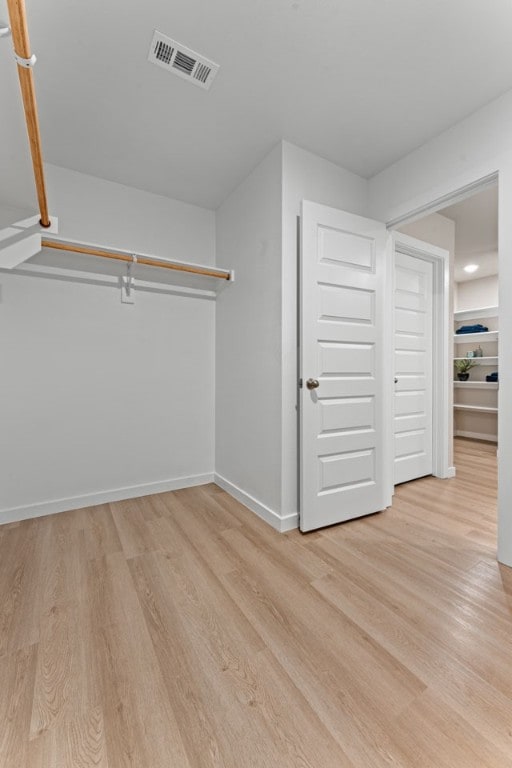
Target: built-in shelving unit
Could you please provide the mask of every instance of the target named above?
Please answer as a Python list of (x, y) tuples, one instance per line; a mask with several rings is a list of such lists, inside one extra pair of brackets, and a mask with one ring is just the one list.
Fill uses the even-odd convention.
[(483, 352), (482, 356), (469, 357), (475, 365), (470, 372), (470, 380), (460, 381), (455, 378), (453, 383), (456, 394), (454, 406), (455, 420), (455, 435), (478, 437), (488, 440), (497, 440), (498, 382), (486, 382), (486, 376), (492, 371), (497, 371), (499, 362), (498, 351), (499, 338), (498, 321), (498, 306), (490, 306), (454, 312), (455, 331), (463, 325), (472, 325), (478, 322), (490, 329), (482, 333), (454, 334), (455, 361), (467, 359), (469, 352), (475, 352), (479, 347)]

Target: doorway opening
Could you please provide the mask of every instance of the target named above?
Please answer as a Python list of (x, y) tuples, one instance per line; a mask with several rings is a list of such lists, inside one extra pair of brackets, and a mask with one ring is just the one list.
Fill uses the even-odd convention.
[[(477, 207), (485, 207), (486, 197), (498, 199), (496, 174), (394, 222), (388, 224), (308, 201), (302, 202), (299, 294), (300, 486), (300, 529), (307, 531), (371, 514), (391, 506), (394, 487), (428, 475), (448, 479), (457, 473), (454, 458), (454, 412), (497, 414), (497, 371), (484, 369), (497, 365), (498, 330), (486, 326), (460, 329), (453, 305), (467, 289), (455, 281), (455, 265), (470, 256), (484, 260), (483, 248), (474, 237), (470, 251), (459, 248), (465, 231), (458, 223), (459, 241), (456, 234), (461, 202), (466, 209), (474, 195)], [(457, 447), (471, 439), (471, 450), (490, 455), (496, 465), (496, 444), (488, 440), (490, 432), (478, 436), (457, 434)], [(496, 406), (454, 400), (454, 390), (496, 392)], [(454, 365), (466, 361), (471, 369), (479, 368), (475, 386), (460, 387)], [(496, 354), (485, 354), (484, 340), (495, 343)], [(396, 376), (398, 351), (401, 357), (400, 376)], [(495, 507), (497, 485), (494, 478), (494, 497), (489, 504)], [(478, 346), (467, 349), (462, 345), (473, 343), (475, 335)], [(455, 343), (462, 346), (463, 354), (454, 353)], [(405, 379), (394, 391), (393, 379)], [(395, 277), (401, 268), (400, 286)], [(456, 424), (457, 433), (466, 431)], [(494, 249), (497, 253), (497, 227)]]
[(451, 462), (457, 471), (457, 456), (469, 459), (475, 471), (491, 477), (496, 492), (495, 469), (498, 438), (499, 360), (498, 246), (498, 182), (496, 178), (492, 184), (487, 183), (480, 188), (443, 207), (436, 205), (435, 212), (396, 227), (398, 231), (448, 250), (450, 255), (450, 279), (449, 292), (451, 332), (450, 345), (452, 362), (441, 375), (449, 377), (451, 390), (450, 397), (453, 413), (450, 423), (450, 454), (455, 457)]

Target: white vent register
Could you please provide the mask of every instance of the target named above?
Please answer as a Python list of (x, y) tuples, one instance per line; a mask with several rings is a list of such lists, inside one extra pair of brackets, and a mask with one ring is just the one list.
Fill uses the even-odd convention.
[(208, 90), (220, 66), (159, 32), (155, 30), (148, 57), (149, 61), (202, 88)]

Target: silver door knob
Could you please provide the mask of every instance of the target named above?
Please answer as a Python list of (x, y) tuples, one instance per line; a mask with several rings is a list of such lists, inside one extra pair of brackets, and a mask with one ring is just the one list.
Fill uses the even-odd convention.
[(317, 379), (309, 378), (306, 383), (307, 389), (312, 390), (318, 388), (320, 383)]

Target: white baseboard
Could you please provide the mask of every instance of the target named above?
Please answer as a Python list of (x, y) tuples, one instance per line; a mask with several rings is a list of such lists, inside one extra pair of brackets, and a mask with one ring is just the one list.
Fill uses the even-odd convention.
[(298, 527), (298, 514), (296, 513), (282, 517), (276, 512), (216, 472), (214, 482), (220, 487), (278, 531), (285, 532), (294, 529)]
[(463, 437), (472, 439), (481, 440), (492, 442), (497, 442), (497, 435), (489, 434), (484, 434), (475, 432), (461, 431), (455, 431), (455, 437)]
[(0, 525), (57, 513), (125, 500), (214, 482), (281, 533), (298, 527), (298, 514), (292, 514), (283, 517), (220, 475), (212, 473), (207, 473), (151, 483), (142, 484), (77, 496), (52, 500), (0, 510)]
[(445, 477), (445, 479), (454, 478), (456, 475), (456, 468), (455, 466), (451, 466), (450, 468), (449, 466)]
[(100, 492), (43, 502), (29, 505), (0, 510), (0, 524), (10, 523), (55, 513), (120, 501), (128, 499), (151, 495), (214, 482), (214, 472), (205, 474), (196, 475), (109, 490)]

